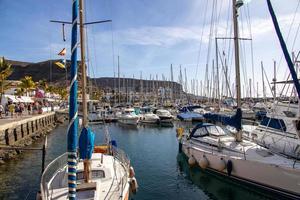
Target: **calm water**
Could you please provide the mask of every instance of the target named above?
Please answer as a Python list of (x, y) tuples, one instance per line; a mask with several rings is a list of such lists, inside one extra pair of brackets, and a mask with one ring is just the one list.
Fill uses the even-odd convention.
[[(175, 136), (175, 127), (142, 127), (134, 128), (122, 126), (115, 124), (109, 124), (108, 126), (111, 134), (111, 138), (117, 141), (117, 145), (126, 151), (129, 156), (134, 167), (139, 185), (139, 191), (133, 198), (137, 200), (170, 199), (178, 199), (182, 200), (187, 199), (226, 199), (230, 200), (239, 199), (248, 200), (265, 199), (270, 199), (256, 189), (244, 186), (223, 178), (221, 178), (197, 168), (190, 169), (184, 156), (178, 153), (178, 143)], [(35, 195), (39, 187), (39, 183), (41, 167), (41, 152), (22, 153), (22, 155), (0, 167), (0, 199), (35, 199)], [(47, 163), (59, 155), (66, 151), (66, 126), (60, 126), (51, 133), (48, 137)], [(97, 126), (92, 126), (96, 134), (96, 142), (102, 142), (103, 127), (101, 124)], [(42, 141), (35, 144), (35, 146), (40, 146)]]

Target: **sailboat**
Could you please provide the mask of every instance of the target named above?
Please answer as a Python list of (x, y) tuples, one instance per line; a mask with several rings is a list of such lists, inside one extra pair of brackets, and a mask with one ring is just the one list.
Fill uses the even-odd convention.
[[(55, 159), (46, 167), (41, 177), (40, 192), (37, 199), (47, 200), (52, 199), (93, 199), (97, 200), (106, 199), (115, 199), (128, 200), (131, 192), (136, 192), (137, 183), (134, 177), (134, 171), (130, 164), (130, 161), (124, 152), (116, 147), (116, 141), (111, 141), (107, 129), (105, 132), (106, 144), (99, 146), (94, 146), (94, 134), (88, 125), (87, 112), (86, 85), (85, 44), (84, 46), (85, 39), (83, 27), (84, 25), (83, 0), (74, 0), (72, 7), (72, 37), (71, 74), (70, 105), (69, 109), (70, 121), (68, 128), (68, 151)], [(77, 30), (78, 22), (77, 24), (78, 13), (80, 9), (80, 33), (81, 45), (82, 89), (83, 111), (83, 126), (78, 143), (77, 140), (78, 123), (77, 112)], [(79, 3), (79, 10), (78, 9), (78, 1)], [(79, 143), (79, 150), (77, 144)]]
[(227, 133), (222, 127), (209, 123), (200, 123), (189, 132), (185, 132), (183, 128), (177, 129), (177, 135), (179, 142), (179, 151), (184, 153), (188, 157), (188, 161), (191, 166), (198, 164), (202, 168), (223, 176), (262, 188), (273, 193), (277, 193), (279, 198), (299, 199), (300, 195), (300, 164), (299, 160), (290, 158), (270, 151), (270, 150), (250, 141), (242, 140), (242, 123), (241, 96), (239, 72), (239, 57), (237, 12), (239, 7), (242, 6), (242, 1), (233, 0), (234, 39), (235, 45), (236, 84), (237, 90), (237, 110), (235, 115), (231, 117), (221, 116), (217, 114), (208, 114), (209, 118), (235, 127), (237, 131), (234, 137)]

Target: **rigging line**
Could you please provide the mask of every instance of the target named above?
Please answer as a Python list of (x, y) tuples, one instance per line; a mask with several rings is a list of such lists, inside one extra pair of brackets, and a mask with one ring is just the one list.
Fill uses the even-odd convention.
[[(294, 49), (298, 35), (300, 27), (300, 23), (299, 23), (296, 33), (296, 35), (295, 35), (292, 47), (292, 51), (294, 51)], [(299, 0), (299, 2), (300, 2), (300, 1)]]
[(201, 32), (201, 36), (199, 48), (198, 54), (197, 61), (196, 71), (195, 78), (197, 77), (199, 64), (201, 51), (202, 47), (202, 43), (204, 30), (206, 20), (207, 12), (208, 0), (206, 0), (206, 3), (204, 8), (205, 8), (203, 16), (204, 16), (203, 19), (202, 29)]
[[(253, 46), (252, 33), (251, 18), (250, 13), (249, 6), (250, 5), (246, 4), (246, 13), (248, 20), (248, 24), (250, 37), (251, 39), (250, 43), (251, 55), (251, 60), (252, 74), (253, 90), (252, 90), (254, 95), (255, 94), (257, 93), (255, 86), (254, 88), (254, 85), (255, 81), (254, 70), (254, 57)], [(250, 87), (252, 87), (251, 85)]]
[[(230, 13), (232, 12), (227, 12), (227, 17), (225, 33), (225, 37), (228, 37), (228, 32), (229, 22), (231, 22), (230, 17)], [(231, 43), (226, 41), (228, 40), (223, 40), (223, 51), (225, 51), (227, 44), (227, 43)], [(228, 7), (230, 7), (228, 9), (230, 9), (231, 6), (230, 5), (230, 3), (228, 3)], [(232, 0), (228, 0), (230, 1)]]
[(215, 0), (213, 0), (212, 9), (212, 13), (211, 15), (210, 26), (209, 41), (208, 46), (207, 57), (206, 64), (210, 63), (209, 62), (210, 56), (211, 47), (212, 37), (213, 28), (214, 24), (213, 22), (214, 16), (215, 11), (214, 13), (215, 5)]
[[(293, 17), (292, 22), (289, 28), (288, 34), (285, 40), (286, 42), (287, 43), (289, 39), (290, 33), (294, 23), (296, 16), (298, 13), (298, 9), (300, 4), (300, 0), (299, 0), (294, 13)], [(283, 53), (282, 53), (279, 61), (277, 69), (277, 74), (279, 71), (279, 70), (283, 57)]]

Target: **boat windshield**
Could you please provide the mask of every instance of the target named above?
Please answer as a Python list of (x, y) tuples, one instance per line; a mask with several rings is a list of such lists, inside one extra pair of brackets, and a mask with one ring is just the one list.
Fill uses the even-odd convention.
[(210, 135), (217, 136), (225, 136), (226, 134), (225, 132), (221, 127), (217, 126), (207, 126), (206, 128)]
[(208, 136), (209, 134), (205, 127), (203, 127), (198, 129), (194, 132), (194, 133), (192, 137), (196, 138), (201, 137)]

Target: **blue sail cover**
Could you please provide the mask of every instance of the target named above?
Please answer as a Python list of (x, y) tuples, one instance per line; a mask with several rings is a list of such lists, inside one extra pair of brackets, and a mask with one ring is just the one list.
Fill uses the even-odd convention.
[(242, 112), (240, 108), (238, 108), (235, 115), (231, 116), (223, 115), (222, 114), (208, 113), (204, 114), (203, 117), (208, 120), (210, 120), (216, 122), (221, 122), (223, 124), (231, 126), (237, 129), (237, 130), (241, 130), (242, 125), (241, 122), (242, 116)]
[(79, 148), (80, 158), (83, 159), (91, 159), (94, 148), (94, 134), (91, 130), (90, 128), (83, 127), (82, 131), (79, 138)]

